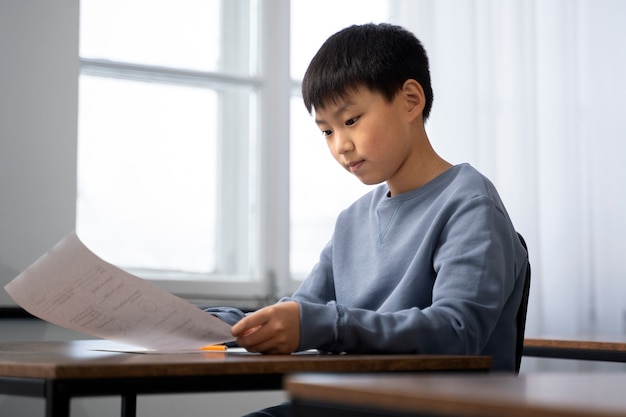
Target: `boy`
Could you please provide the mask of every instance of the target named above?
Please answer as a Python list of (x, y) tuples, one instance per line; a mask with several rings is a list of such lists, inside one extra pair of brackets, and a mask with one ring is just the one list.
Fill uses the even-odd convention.
[(399, 27), (387, 24), (367, 24), (347, 28), (330, 37), (314, 57), (305, 74), (302, 89), (305, 107), (313, 114), (333, 156), (345, 169), (366, 184), (382, 184), (358, 200), (339, 215), (332, 238), (321, 254), (319, 262), (292, 296), (246, 316), (235, 310), (213, 309), (208, 310), (234, 325), (232, 331), (239, 345), (253, 352), (286, 353), (313, 348), (334, 353), (422, 353), (488, 355), (492, 357), (494, 370), (515, 371), (516, 315), (520, 302), (528, 257), (493, 185), (467, 163), (453, 166), (437, 155), (431, 146), (424, 127), (433, 100), (427, 55), (420, 42), (413, 34)]

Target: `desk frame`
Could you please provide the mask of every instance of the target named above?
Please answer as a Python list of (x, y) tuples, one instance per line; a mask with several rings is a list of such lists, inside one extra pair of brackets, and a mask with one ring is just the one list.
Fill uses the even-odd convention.
[(69, 416), (71, 399), (79, 397), (112, 396), (120, 396), (122, 401), (121, 406), (121, 416), (126, 417), (136, 417), (137, 394), (165, 394), (238, 391), (249, 391), (278, 390), (282, 388), (282, 380), (285, 374), (277, 373), (270, 374), (231, 375), (182, 377), (161, 377), (84, 379), (56, 379), (0, 377), (0, 392), (4, 394), (44, 398), (46, 402), (46, 416)]

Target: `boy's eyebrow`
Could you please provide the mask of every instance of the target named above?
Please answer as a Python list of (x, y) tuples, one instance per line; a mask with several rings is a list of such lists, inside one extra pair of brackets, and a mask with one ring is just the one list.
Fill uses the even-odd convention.
[[(343, 102), (341, 106), (340, 106), (332, 112), (331, 117), (335, 118), (336, 117), (337, 117), (343, 113), (351, 107), (355, 105), (355, 103), (349, 100), (347, 100)], [(326, 121), (322, 119), (320, 119), (316, 117), (315, 119), (315, 123), (317, 124), (326, 123)]]

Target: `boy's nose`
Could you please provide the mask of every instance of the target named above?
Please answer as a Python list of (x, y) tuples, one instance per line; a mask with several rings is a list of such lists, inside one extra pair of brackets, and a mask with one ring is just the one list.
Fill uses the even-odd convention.
[(353, 144), (351, 139), (348, 134), (336, 134), (335, 139), (335, 151), (340, 155), (345, 153), (353, 149)]

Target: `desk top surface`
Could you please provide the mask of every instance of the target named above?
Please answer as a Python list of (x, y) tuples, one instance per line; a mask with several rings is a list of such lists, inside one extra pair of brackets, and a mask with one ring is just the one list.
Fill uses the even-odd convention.
[(328, 403), (335, 403), (362, 408), (372, 408), (376, 407), (395, 412), (430, 412), (440, 415), (497, 417), (517, 417), (533, 415), (533, 417), (594, 416), (612, 417), (626, 415), (626, 396), (623, 391), (626, 384), (626, 373), (586, 374), (571, 373), (559, 374), (538, 373), (525, 375), (483, 374), (466, 375), (408, 374), (349, 375), (345, 374), (300, 374), (288, 376), (285, 381), (285, 389), (292, 398)]
[(261, 374), (284, 374), (296, 372), (377, 372), (471, 370), (487, 370), (491, 368), (491, 357), (481, 356), (419, 355), (404, 354), (392, 355), (341, 355), (306, 353), (289, 355), (263, 355), (241, 352), (155, 353), (147, 354), (114, 352), (101, 349), (111, 349), (111, 342), (104, 340), (79, 340), (66, 342), (22, 342), (0, 343), (0, 377), (14, 377), (60, 379), (80, 378), (86, 379), (172, 376), (191, 376)]

